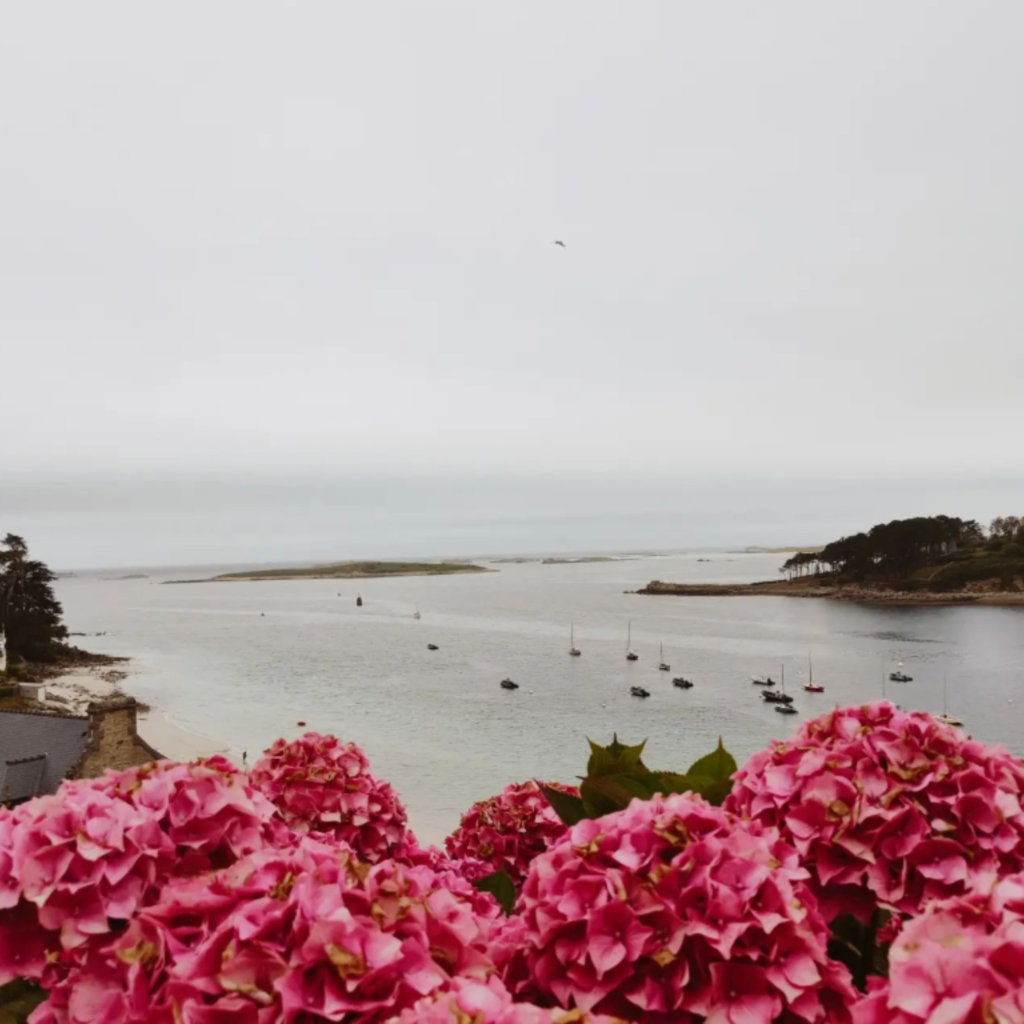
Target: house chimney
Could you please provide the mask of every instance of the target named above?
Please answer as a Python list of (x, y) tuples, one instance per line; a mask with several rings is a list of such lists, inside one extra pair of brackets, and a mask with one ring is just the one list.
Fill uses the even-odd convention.
[(124, 769), (159, 758), (159, 754), (147, 745), (137, 734), (137, 703), (134, 698), (126, 696), (92, 703), (88, 706), (89, 730), (88, 746), (78, 773), (85, 778), (101, 776), (107, 769)]

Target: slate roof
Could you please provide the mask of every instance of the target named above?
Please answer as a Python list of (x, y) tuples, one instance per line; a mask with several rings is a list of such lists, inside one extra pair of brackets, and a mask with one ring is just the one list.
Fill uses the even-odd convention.
[(55, 792), (71, 770), (85, 754), (89, 730), (88, 717), (56, 713), (7, 710), (0, 709), (0, 803)]

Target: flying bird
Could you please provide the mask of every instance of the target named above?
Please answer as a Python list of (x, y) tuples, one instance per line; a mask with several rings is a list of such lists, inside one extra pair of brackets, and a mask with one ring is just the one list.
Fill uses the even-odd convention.
[(553, 244), (554, 244), (563, 248), (567, 248), (564, 242), (560, 240), (555, 240)]

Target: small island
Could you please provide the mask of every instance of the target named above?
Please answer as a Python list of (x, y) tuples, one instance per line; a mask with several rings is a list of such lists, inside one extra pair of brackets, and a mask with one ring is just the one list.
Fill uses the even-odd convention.
[(352, 561), (332, 564), (242, 571), (200, 579), (164, 581), (169, 584), (314, 579), (357, 579), (387, 577), (447, 575), (467, 573), (481, 573), (494, 571), (470, 563), (458, 562), (412, 562)]
[(892, 521), (815, 549), (797, 552), (779, 568), (785, 579), (743, 584), (680, 583), (653, 581), (637, 593), (648, 595), (695, 596), (777, 596), (819, 598), (888, 605), (959, 605), (1024, 606), (1024, 519), (1012, 516), (994, 518), (987, 532), (975, 521), (946, 516), (936, 516)]
[(562, 565), (575, 564), (606, 563), (624, 560), (609, 556), (582, 556), (578, 557), (547, 557), (542, 559), (541, 564), (546, 565)]

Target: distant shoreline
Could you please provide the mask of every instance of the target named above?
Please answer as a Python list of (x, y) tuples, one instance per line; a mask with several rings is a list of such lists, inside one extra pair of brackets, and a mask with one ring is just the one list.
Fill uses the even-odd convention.
[(1024, 607), (1024, 591), (961, 591), (939, 592), (889, 590), (853, 584), (819, 584), (783, 580), (738, 584), (671, 583), (655, 580), (635, 593), (648, 596), (717, 597), (744, 596), (767, 596), (826, 599), (877, 605), (900, 606), (955, 606)]
[(163, 581), (165, 585), (172, 585), (196, 583), (254, 582), (292, 580), (343, 580), (486, 573), (497, 571), (469, 563), (454, 563), (450, 562), (430, 563), (351, 562), (302, 568), (298, 567), (229, 573), (207, 578), (174, 580)]

